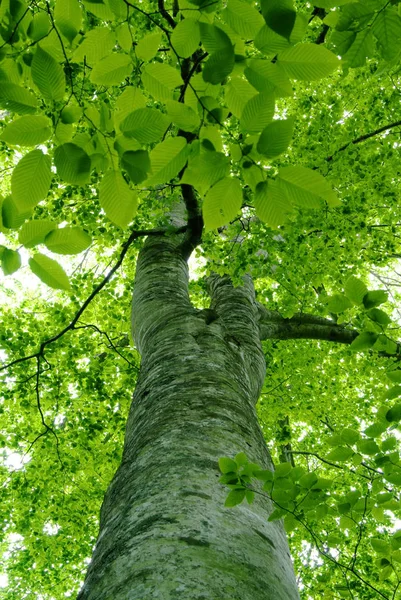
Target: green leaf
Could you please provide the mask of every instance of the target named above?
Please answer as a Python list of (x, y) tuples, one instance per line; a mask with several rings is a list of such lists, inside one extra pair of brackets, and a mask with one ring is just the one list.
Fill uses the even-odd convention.
[(249, 134), (258, 133), (268, 125), (272, 120), (275, 108), (275, 103), (274, 94), (265, 92), (257, 94), (250, 99), (244, 106), (241, 117), (241, 129)]
[(401, 396), (401, 385), (397, 385), (395, 386), (394, 386), (385, 392), (384, 397), (386, 399), (393, 399), (398, 397)]
[(15, 203), (11, 195), (8, 195), (4, 200), (1, 207), (2, 211), (2, 220), (4, 227), (11, 229), (17, 229), (31, 216), (32, 212), (32, 208), (25, 208), (19, 209)]
[(378, 437), (387, 430), (387, 425), (381, 422), (377, 422), (368, 427), (364, 430), (365, 435), (369, 437), (374, 438)]
[(388, 300), (388, 293), (382, 290), (375, 290), (373, 291), (368, 291), (363, 298), (363, 303), (366, 309), (370, 309), (378, 306), (384, 303)]
[(46, 237), (44, 243), (51, 252), (62, 254), (78, 254), (88, 248), (92, 241), (91, 236), (79, 227), (64, 227), (64, 228), (52, 230)]
[(327, 305), (328, 311), (337, 314), (341, 313), (348, 309), (352, 307), (352, 303), (345, 295), (341, 294), (335, 294), (328, 298), (328, 303)]
[(121, 123), (120, 128), (124, 135), (130, 138), (134, 138), (144, 144), (148, 144), (159, 141), (164, 134), (171, 121), (162, 113), (158, 110), (153, 108), (140, 108), (130, 113)]
[(357, 444), (358, 449), (360, 453), (365, 455), (372, 456), (378, 453), (379, 452), (379, 448), (375, 441), (371, 440), (360, 440)]
[(146, 90), (157, 100), (164, 101), (168, 99), (172, 99), (173, 90), (183, 84), (182, 78), (178, 70), (164, 63), (155, 62), (144, 67), (142, 71), (142, 82)]
[(220, 471), (224, 474), (234, 472), (232, 473), (236, 473), (238, 469), (238, 466), (236, 462), (232, 459), (228, 457), (221, 457), (223, 458), (219, 458), (218, 462)]
[(223, 153), (212, 151), (207, 151), (189, 159), (189, 163), (182, 176), (181, 183), (185, 183), (194, 186), (202, 195), (206, 193), (208, 189), (218, 181), (229, 175), (229, 162), (227, 158)]
[(136, 214), (137, 206), (137, 197), (135, 192), (131, 190), (119, 171), (109, 170), (104, 176), (99, 187), (99, 198), (101, 206), (110, 220), (122, 228), (125, 228), (132, 220)]
[(38, 45), (31, 65), (31, 72), (33, 81), (45, 99), (58, 101), (63, 99), (66, 86), (64, 71), (62, 67), (49, 53), (45, 51)]
[(47, 220), (31, 220), (24, 224), (21, 229), (19, 233), (19, 242), (27, 248), (31, 248), (38, 244), (43, 243), (48, 233), (56, 228), (58, 226), (55, 222)]
[(151, 164), (148, 152), (143, 150), (138, 150), (136, 151), (128, 151), (123, 153), (121, 159), (121, 166), (128, 174), (132, 183), (138, 184), (146, 179), (151, 169)]
[(82, 22), (82, 12), (78, 0), (58, 0), (55, 4), (54, 14), (55, 24), (58, 29), (70, 43), (72, 42), (80, 30)]
[(203, 22), (199, 22), (201, 40), (204, 47), (206, 51), (210, 54), (223, 50), (232, 48), (232, 43), (228, 35), (220, 28), (214, 25), (207, 23)]
[(288, 476), (293, 467), (290, 463), (286, 462), (282, 463), (279, 463), (276, 467), (274, 472), (274, 476), (275, 480), (277, 478), (284, 477)]
[(56, 148), (54, 154), (54, 163), (56, 167), (58, 176), (63, 180), (69, 183), (77, 185), (83, 185), (89, 182), (91, 167), (91, 162), (90, 158), (82, 148), (73, 143), (66, 143)]
[(147, 185), (151, 186), (159, 184), (166, 183), (176, 176), (182, 170), (186, 163), (189, 153), (189, 147), (184, 137), (179, 137), (173, 138), (171, 137), (160, 143), (151, 151), (150, 156), (152, 174), (147, 181)]
[(225, 502), (224, 506), (227, 507), (233, 507), (241, 503), (244, 499), (246, 494), (246, 490), (244, 489), (241, 489), (237, 490), (232, 490), (228, 495)]
[(1, 256), (1, 264), (4, 275), (8, 275), (12, 274), (20, 268), (21, 264), (21, 260), (20, 256), (18, 252), (10, 249), (5, 249)]
[(378, 13), (376, 18), (373, 22), (372, 28), (373, 33), (377, 40), (383, 57), (387, 60), (392, 60), (399, 52), (399, 42), (401, 38), (401, 19), (395, 8), (396, 7), (388, 7)]
[(286, 516), (289, 513), (285, 510), (280, 508), (277, 508), (269, 515), (268, 520), (270, 522), (278, 520)]
[(50, 157), (37, 149), (28, 153), (21, 159), (12, 172), (11, 181), (11, 190), (14, 201), (20, 212), (30, 209), (47, 196), (52, 178)]
[(349, 444), (353, 444), (357, 442), (360, 438), (360, 432), (351, 428), (344, 428), (341, 432), (341, 440), (346, 443)]
[(168, 114), (174, 124), (184, 131), (190, 132), (194, 132), (199, 128), (201, 123), (200, 118), (196, 112), (190, 107), (180, 102), (173, 100), (167, 100), (166, 103), (167, 114)]
[(174, 29), (170, 39), (173, 47), (179, 56), (184, 58), (188, 58), (198, 49), (200, 42), (200, 30), (198, 21), (186, 17), (184, 20), (180, 21)]
[(81, 62), (85, 59), (88, 64), (91, 65), (95, 64), (105, 57), (111, 54), (115, 44), (115, 40), (113, 32), (108, 27), (96, 27), (88, 31), (82, 43), (76, 49), (73, 56), (74, 61)]
[(391, 547), (389, 543), (384, 540), (382, 540), (378, 538), (371, 538), (370, 541), (372, 547), (374, 551), (380, 554), (390, 554), (391, 550)]
[(351, 458), (353, 456), (354, 452), (353, 450), (347, 447), (343, 446), (339, 446), (332, 450), (326, 457), (326, 459), (330, 461), (340, 462), (344, 462)]
[(308, 472), (301, 476), (299, 480), (299, 484), (303, 487), (309, 489), (318, 481), (318, 478), (314, 472)]
[(339, 61), (336, 55), (323, 46), (310, 43), (301, 43), (280, 53), (277, 60), (277, 64), (283, 67), (288, 76), (300, 80), (311, 81), (321, 79), (331, 74), (339, 65)]
[(277, 156), (286, 151), (292, 138), (295, 121), (293, 117), (286, 120), (276, 120), (265, 127), (261, 134), (257, 144), (257, 151), (268, 158), (272, 158)]
[(376, 341), (378, 336), (377, 334), (370, 332), (363, 332), (357, 336), (353, 341), (350, 346), (351, 350), (356, 351), (356, 352), (368, 349), (372, 347)]
[(42, 143), (48, 139), (52, 132), (52, 123), (46, 116), (23, 116), (16, 119), (4, 128), (0, 138), (0, 140), (12, 145), (29, 146), (34, 146)]
[(293, 91), (292, 84), (282, 68), (276, 63), (272, 63), (268, 60), (252, 59), (248, 61), (247, 66), (244, 71), (245, 76), (255, 89), (256, 88), (259, 92), (273, 92), (276, 98), (282, 97), (293, 96)]
[(339, 7), (346, 4), (353, 3), (356, 1), (354, 0), (314, 0), (314, 6), (316, 6), (322, 8), (328, 9), (336, 7)]
[(295, 10), (294, 10), (278, 4), (266, 12), (264, 16), (266, 23), (272, 30), (288, 40), (289, 40), (294, 27), (297, 14)]
[(236, 455), (234, 460), (238, 466), (243, 466), (248, 464), (248, 460), (244, 452), (241, 452)]
[(282, 191), (279, 185), (274, 181), (270, 180), (267, 182), (262, 182), (257, 184), (255, 192), (254, 201), (257, 216), (263, 221), (267, 223), (270, 227), (275, 228), (283, 224), (288, 220), (288, 216), (293, 212), (293, 208), (286, 195)]
[(238, 77), (232, 77), (229, 83), (224, 87), (225, 99), (227, 105), (229, 109), (237, 118), (241, 117), (243, 109), (249, 100), (256, 95), (255, 91), (249, 83), (242, 78)]
[(112, 54), (104, 58), (97, 63), (95, 65), (91, 72), (90, 78), (91, 82), (97, 85), (111, 86), (120, 84), (124, 80), (131, 75), (132, 69), (133, 68), (131, 59), (127, 54), (112, 53)]
[(55, 289), (60, 289), (68, 291), (70, 290), (70, 284), (67, 276), (63, 268), (54, 260), (40, 253), (36, 253), (33, 257), (29, 259), (29, 265), (33, 273), (44, 283), (48, 286)]
[(141, 39), (140, 39), (135, 47), (135, 52), (138, 58), (142, 60), (147, 61), (151, 60), (157, 53), (158, 49), (162, 42), (162, 35), (161, 31), (155, 31), (157, 32), (147, 34)]
[(346, 281), (344, 290), (347, 297), (354, 305), (358, 305), (362, 304), (364, 298), (368, 291), (366, 286), (363, 281), (359, 279), (354, 276), (350, 276)]
[(324, 201), (330, 206), (336, 206), (337, 202), (337, 196), (326, 179), (316, 171), (299, 166), (280, 168), (277, 180), (283, 191), (293, 203), (304, 208), (322, 208)]
[(392, 322), (391, 318), (383, 311), (379, 309), (375, 308), (374, 308), (366, 312), (368, 316), (368, 317), (374, 321), (381, 325), (386, 326)]
[(230, 47), (218, 50), (210, 55), (203, 68), (202, 74), (204, 81), (212, 84), (213, 85), (217, 85), (223, 82), (228, 75), (233, 71), (235, 63), (234, 49)]
[(258, 32), (264, 24), (264, 20), (261, 14), (252, 6), (249, 3), (238, 0), (228, 0), (226, 9), (222, 11), (222, 17), (226, 22), (235, 32), (246, 40), (250, 40), (254, 39)]
[(397, 383), (401, 383), (401, 369), (396, 370), (392, 371), (386, 373), (387, 377), (393, 382)]
[(29, 25), (27, 30), (27, 34), (33, 41), (37, 41), (46, 36), (51, 28), (51, 22), (48, 14), (44, 12), (38, 12), (33, 15), (32, 20)]
[(242, 205), (242, 189), (239, 181), (231, 177), (226, 177), (217, 182), (207, 193), (203, 205), (203, 216), (206, 229), (209, 230), (214, 229), (226, 224), (231, 220), (235, 218), (240, 210)]
[(371, 30), (368, 28), (357, 33), (347, 51), (343, 57), (346, 62), (346, 65), (354, 68), (363, 66), (366, 62), (366, 58), (372, 56), (374, 51), (374, 39)]
[(286, 39), (274, 31), (269, 27), (265, 24), (259, 31), (254, 41), (255, 47), (267, 56), (276, 54), (280, 52), (289, 48), (290, 42)]
[(37, 100), (33, 93), (26, 89), (10, 82), (2, 81), (0, 88), (0, 108), (23, 115), (26, 115), (35, 113), (38, 105)]

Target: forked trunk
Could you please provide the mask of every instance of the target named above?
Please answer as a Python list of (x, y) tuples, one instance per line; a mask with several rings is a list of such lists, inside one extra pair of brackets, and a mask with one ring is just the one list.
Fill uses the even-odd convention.
[(189, 301), (187, 266), (174, 239), (154, 238), (147, 241), (138, 261), (133, 307), (133, 330), (137, 346), (142, 356), (141, 370), (128, 421), (122, 462), (107, 492), (101, 513), (100, 533), (84, 586), (78, 600), (223, 599), (242, 600), (291, 600), (299, 598), (285, 534), (280, 521), (267, 522), (271, 507), (264, 497), (257, 497), (252, 505), (242, 504), (232, 509), (223, 508), (227, 491), (219, 483), (218, 458), (244, 451), (250, 459), (269, 469), (271, 462), (256, 416), (255, 406), (265, 375), (264, 357), (260, 346), (257, 314), (251, 281), (235, 289), (226, 278), (214, 278), (210, 284), (213, 314), (194, 309)]

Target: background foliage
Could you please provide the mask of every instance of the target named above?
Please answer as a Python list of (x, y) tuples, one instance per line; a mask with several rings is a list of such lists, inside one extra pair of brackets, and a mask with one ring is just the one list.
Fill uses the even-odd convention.
[[(173, 233), (185, 223), (180, 182), (194, 187), (202, 205), (206, 231), (192, 263), (190, 294), (199, 309), (209, 304), (203, 279), (210, 270), (230, 274), (236, 282), (245, 271), (253, 275), (259, 301), (285, 317), (313, 313), (347, 324), (361, 333), (351, 347), (313, 341), (264, 341), (268, 369), (259, 407), (260, 422), (278, 467), (275, 478), (248, 468), (248, 477), (257, 474), (284, 518), (303, 598), (395, 598), (400, 584), (401, 543), (399, 531), (401, 479), (399, 449), (400, 392), (399, 343), (400, 171), (399, 167), (401, 10), (397, 0), (292, 2), (179, 0), (178, 4), (168, 2), (3, 0), (0, 5), (0, 84), (2, 181), (1, 224), (2, 307), (1, 356), (4, 362), (1, 396), (2, 500), (0, 506), (2, 583), (0, 598), (57, 599), (76, 594), (97, 533), (99, 506), (121, 455), (125, 419), (138, 372), (139, 357), (130, 339), (129, 313), (136, 258), (146, 231)], [(237, 458), (242, 483), (249, 484), (243, 455)], [(238, 473), (237, 465), (222, 462), (223, 473)], [(379, 289), (387, 294), (366, 297), (367, 291)]]

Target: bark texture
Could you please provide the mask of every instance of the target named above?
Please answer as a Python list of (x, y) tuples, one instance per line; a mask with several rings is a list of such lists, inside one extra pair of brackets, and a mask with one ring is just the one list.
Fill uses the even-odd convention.
[(223, 508), (227, 490), (218, 483), (217, 458), (245, 451), (250, 459), (272, 469), (272, 464), (256, 417), (255, 406), (265, 375), (264, 357), (260, 346), (259, 317), (251, 280), (235, 290), (228, 279), (215, 277), (209, 282), (213, 313), (194, 309), (189, 301), (187, 265), (175, 239), (148, 238), (138, 261), (133, 307), (133, 333), (143, 361), (128, 421), (122, 462), (107, 492), (101, 513), (100, 533), (84, 586), (78, 600), (138, 600), (159, 599), (294, 600), (299, 598), (287, 543), (281, 522), (267, 522), (271, 507), (265, 498), (258, 497), (253, 505), (243, 504), (233, 509)]

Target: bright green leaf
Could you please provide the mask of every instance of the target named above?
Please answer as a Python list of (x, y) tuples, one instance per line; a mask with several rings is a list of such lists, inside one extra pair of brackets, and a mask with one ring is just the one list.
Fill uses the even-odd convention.
[(339, 65), (339, 61), (336, 55), (323, 46), (310, 43), (301, 43), (280, 53), (278, 57), (277, 64), (283, 67), (289, 77), (300, 80), (311, 81), (321, 79), (331, 74)]
[(11, 181), (11, 190), (14, 201), (20, 211), (29, 209), (33, 207), (47, 196), (52, 178), (50, 157), (38, 149), (30, 152), (21, 159), (12, 172)]
[(132, 220), (136, 214), (137, 206), (137, 197), (135, 192), (131, 190), (119, 171), (109, 170), (104, 176), (99, 187), (99, 198), (101, 206), (110, 220), (122, 228), (125, 228)]
[(79, 227), (64, 227), (64, 228), (52, 230), (46, 237), (44, 243), (51, 252), (62, 254), (78, 254), (90, 246), (92, 240), (90, 235), (87, 234), (84, 230)]
[(82, 148), (73, 143), (66, 143), (56, 148), (54, 154), (54, 163), (56, 167), (58, 176), (63, 180), (69, 183), (77, 185), (83, 185), (88, 183), (91, 169), (91, 162), (90, 158)]
[(45, 99), (58, 101), (63, 99), (66, 87), (64, 71), (61, 65), (47, 52), (38, 46), (32, 61), (31, 70), (33, 81)]
[(203, 216), (206, 229), (211, 230), (227, 224), (231, 220), (235, 218), (240, 210), (242, 205), (242, 191), (241, 186), (238, 180), (230, 177), (226, 177), (220, 180), (210, 188), (206, 195), (203, 205)]
[(34, 146), (42, 143), (50, 137), (52, 130), (52, 123), (46, 116), (33, 116), (23, 116), (16, 119), (6, 126), (1, 135), (0, 139), (11, 145), (30, 146)]
[(54, 260), (40, 253), (36, 253), (33, 257), (29, 259), (29, 265), (33, 273), (44, 283), (48, 286), (55, 289), (60, 289), (68, 291), (70, 290), (70, 284), (67, 276), (63, 268)]
[(56, 228), (58, 226), (55, 222), (47, 220), (40, 220), (37, 219), (26, 222), (22, 227), (19, 233), (19, 242), (27, 248), (31, 248), (38, 244), (43, 243), (48, 233)]

